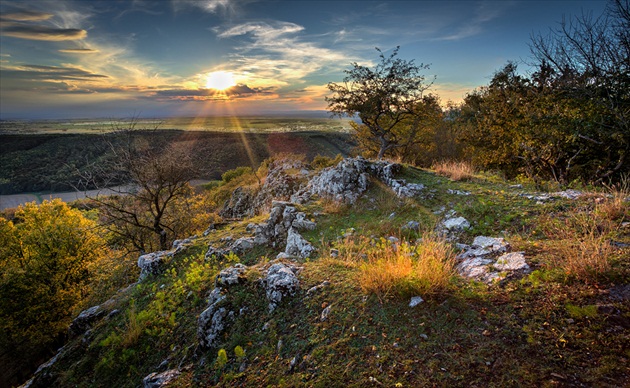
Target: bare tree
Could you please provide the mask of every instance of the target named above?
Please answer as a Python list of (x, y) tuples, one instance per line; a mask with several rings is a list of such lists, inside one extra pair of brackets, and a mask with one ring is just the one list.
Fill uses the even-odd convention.
[(116, 127), (112, 133), (106, 135), (112, 156), (109, 160), (95, 164), (90, 175), (84, 174), (83, 186), (96, 185), (109, 195), (90, 196), (99, 206), (102, 217), (111, 232), (133, 245), (137, 250), (145, 252), (154, 248), (153, 241), (157, 241), (161, 250), (167, 249), (169, 242), (177, 236), (181, 222), (173, 212), (189, 205), (181, 201), (194, 193), (188, 182), (196, 177), (196, 170), (192, 158), (187, 149), (176, 143), (163, 143), (158, 140), (156, 144), (150, 144), (149, 139), (157, 139), (155, 128), (149, 131), (136, 129), (137, 120), (133, 120), (126, 128)]
[[(397, 58), (399, 47), (397, 47), (389, 57), (385, 56), (380, 49), (376, 49), (379, 53), (380, 62), (373, 69), (356, 63), (352, 63), (352, 69), (344, 71), (347, 75), (340, 84), (330, 82), (327, 87), (335, 95), (326, 98), (328, 109), (333, 114), (341, 117), (358, 115), (368, 134), (379, 143), (378, 158), (382, 158), (389, 150), (405, 146), (415, 139), (414, 133), (417, 132), (424, 115), (419, 113), (418, 106), (423, 105), (423, 94), (432, 84), (425, 84), (425, 76), (419, 73), (423, 70), (428, 69), (428, 65), (416, 65), (413, 60), (409, 61)], [(395, 130), (403, 124), (407, 127), (406, 131)]]

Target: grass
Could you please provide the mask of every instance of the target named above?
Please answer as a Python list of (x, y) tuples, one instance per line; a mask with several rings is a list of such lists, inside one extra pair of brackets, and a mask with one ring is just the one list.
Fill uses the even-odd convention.
[(473, 178), (476, 172), (474, 168), (470, 162), (464, 161), (441, 161), (443, 162), (438, 162), (433, 165), (432, 168), (438, 175), (446, 176), (447, 177), (454, 181), (468, 180)]
[(354, 264), (357, 271), (357, 280), (362, 290), (368, 294), (375, 294), (381, 299), (386, 299), (394, 296), (403, 298), (412, 296), (441, 294), (447, 291), (454, 275), (454, 253), (452, 247), (444, 240), (433, 235), (425, 234), (420, 242), (416, 244), (404, 241), (400, 243), (381, 238), (380, 240), (371, 240), (364, 237), (348, 238), (343, 243), (338, 245), (340, 253), (340, 260)]

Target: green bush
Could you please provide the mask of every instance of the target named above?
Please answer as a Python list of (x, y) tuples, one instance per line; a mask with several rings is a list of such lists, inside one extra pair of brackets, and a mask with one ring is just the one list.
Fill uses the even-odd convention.
[(231, 170), (229, 170), (222, 174), (222, 182), (227, 183), (242, 175), (254, 173), (251, 167), (242, 166)]

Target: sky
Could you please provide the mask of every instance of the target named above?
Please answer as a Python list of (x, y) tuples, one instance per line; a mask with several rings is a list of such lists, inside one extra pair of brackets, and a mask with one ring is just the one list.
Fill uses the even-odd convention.
[(385, 1), (301, 0), (53, 0), (0, 0), (0, 119), (68, 119), (72, 118), (195, 117), (219, 115), (268, 115), (325, 111), (328, 82), (341, 82), (352, 63), (373, 67), (378, 61), (377, 47), (387, 55), (398, 46), (400, 58), (431, 66), (423, 72), (432, 85), (430, 91), (440, 96), (442, 103), (449, 101), (459, 102), (475, 88), (488, 84), (493, 74), (509, 61), (519, 62), (521, 71), (527, 71), (530, 36), (558, 28), (560, 20), (588, 12), (598, 15), (606, 8), (606, 1), (536, 0)]

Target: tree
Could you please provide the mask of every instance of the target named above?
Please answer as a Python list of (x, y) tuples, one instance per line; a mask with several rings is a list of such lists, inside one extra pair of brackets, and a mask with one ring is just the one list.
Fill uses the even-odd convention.
[(0, 216), (0, 344), (5, 351), (25, 362), (47, 351), (52, 351), (59, 338), (65, 335), (72, 317), (80, 303), (89, 291), (89, 283), (91, 276), (90, 266), (105, 254), (105, 243), (97, 231), (96, 221), (87, 218), (78, 210), (69, 207), (58, 198), (38, 205), (31, 203), (19, 207), (15, 214), (15, 223)]
[[(118, 246), (131, 246), (131, 250), (145, 252), (168, 249), (171, 242), (188, 232), (192, 233), (202, 224), (207, 225), (212, 217), (209, 209), (212, 205), (208, 199), (195, 195), (189, 182), (197, 176), (194, 160), (185, 143), (170, 143), (157, 135), (152, 145), (147, 140), (147, 132), (134, 128), (137, 121), (133, 120), (126, 128), (117, 128), (108, 135), (108, 143), (113, 155), (109, 160), (95, 162), (90, 175), (85, 175), (80, 185), (84, 187), (95, 185), (107, 194), (90, 197), (99, 207), (103, 223), (114, 236)], [(121, 182), (125, 185), (111, 186)], [(206, 217), (199, 217), (202, 212)]]
[(425, 117), (425, 110), (416, 108), (426, 105), (429, 101), (425, 100), (423, 94), (432, 84), (425, 84), (425, 77), (419, 73), (430, 67), (426, 65), (416, 65), (413, 60), (409, 61), (397, 58), (399, 47), (397, 47), (388, 58), (378, 49), (380, 62), (372, 69), (354, 62), (351, 69), (344, 71), (347, 75), (340, 84), (330, 82), (327, 87), (333, 93), (333, 97), (327, 97), (328, 109), (334, 116), (358, 116), (362, 124), (353, 126), (360, 140), (367, 137), (368, 142), (372, 139), (378, 146), (377, 158), (381, 159), (390, 150), (409, 145), (416, 140), (416, 136)]
[(630, 144), (630, 2), (626, 0), (613, 0), (604, 14), (598, 17), (587, 14), (568, 20), (563, 20), (558, 30), (551, 30), (548, 35), (533, 35), (530, 47), (534, 60), (539, 69), (545, 69), (545, 78), (567, 99), (571, 99), (597, 113), (583, 127), (585, 131), (576, 133), (577, 137), (588, 144), (582, 148), (593, 151), (589, 156), (597, 159), (592, 173), (595, 182), (601, 182), (629, 170), (628, 163)]

